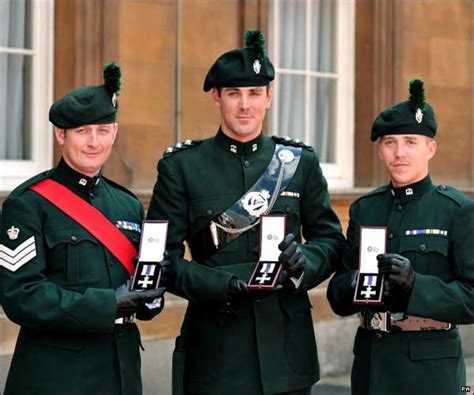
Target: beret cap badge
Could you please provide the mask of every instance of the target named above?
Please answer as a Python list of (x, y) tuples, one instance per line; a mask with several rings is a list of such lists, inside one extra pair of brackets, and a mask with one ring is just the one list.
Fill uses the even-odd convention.
[(424, 81), (417, 79), (409, 81), (409, 96), (408, 100), (397, 103), (383, 110), (376, 118), (372, 126), (371, 137), (371, 141), (375, 141), (380, 137), (386, 135), (400, 135), (411, 134), (424, 135), (433, 138), (436, 134), (437, 128), (437, 124), (433, 108), (425, 100)]
[(244, 36), (244, 47), (231, 50), (219, 56), (209, 70), (205, 78), (203, 89), (206, 92), (215, 87), (241, 87), (262, 86), (267, 85), (274, 79), (275, 75), (274, 67), (266, 54), (265, 47), (265, 38), (262, 32), (258, 30), (248, 30)]
[(121, 68), (113, 62), (104, 66), (103, 73), (104, 84), (95, 86), (87, 86), (74, 89), (58, 100), (51, 107), (49, 113), (49, 120), (57, 127), (63, 129), (69, 129), (91, 124), (106, 124), (115, 122), (118, 105), (117, 98), (121, 88)]

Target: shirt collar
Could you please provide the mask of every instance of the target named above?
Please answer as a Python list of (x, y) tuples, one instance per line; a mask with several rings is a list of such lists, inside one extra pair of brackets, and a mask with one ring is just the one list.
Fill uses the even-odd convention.
[(394, 197), (402, 202), (406, 202), (418, 196), (423, 194), (434, 187), (434, 186), (429, 175), (419, 181), (405, 186), (396, 188), (391, 185), (391, 192)]
[(54, 172), (53, 178), (76, 192), (86, 195), (92, 192), (97, 192), (97, 189), (101, 182), (102, 174), (102, 169), (97, 176), (93, 177), (89, 177), (80, 173), (73, 169), (67, 164), (62, 157)]
[(239, 155), (250, 154), (258, 151), (263, 148), (264, 136), (262, 132), (254, 139), (250, 141), (243, 143), (228, 137), (220, 127), (215, 137), (216, 144), (226, 151), (232, 154)]

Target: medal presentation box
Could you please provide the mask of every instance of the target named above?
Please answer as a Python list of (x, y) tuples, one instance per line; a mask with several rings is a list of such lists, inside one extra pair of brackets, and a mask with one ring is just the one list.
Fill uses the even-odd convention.
[(158, 288), (161, 272), (161, 268), (159, 263), (163, 260), (166, 242), (168, 227), (168, 221), (146, 221), (142, 222), (142, 229), (139, 250), (138, 262), (136, 266), (135, 273), (132, 281), (131, 290), (138, 291), (153, 289)]
[(248, 283), (247, 288), (252, 291), (262, 291), (274, 289), (282, 269), (282, 265), (278, 260), (280, 253), (278, 246), (283, 240), (286, 234), (286, 229), (287, 219), (285, 215), (268, 215), (260, 217), (260, 230), (259, 259)]
[(382, 300), (383, 284), (383, 275), (379, 275), (378, 266), (377, 255), (385, 253), (386, 249), (386, 235), (387, 231), (386, 227), (360, 227), (359, 271), (353, 300), (354, 304), (383, 304)]

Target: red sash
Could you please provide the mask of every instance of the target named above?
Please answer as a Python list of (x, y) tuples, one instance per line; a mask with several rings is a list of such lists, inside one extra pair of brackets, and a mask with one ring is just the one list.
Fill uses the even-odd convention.
[(45, 179), (30, 187), (30, 188), (39, 194), (66, 214), (78, 223), (106, 247), (120, 262), (132, 276), (134, 272), (134, 266), (131, 260), (138, 255), (134, 246), (126, 236), (115, 226), (98, 210), (64, 186), (51, 179)]

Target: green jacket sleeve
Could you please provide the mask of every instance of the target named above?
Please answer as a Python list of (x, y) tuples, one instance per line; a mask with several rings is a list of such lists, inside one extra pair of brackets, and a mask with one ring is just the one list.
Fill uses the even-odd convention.
[(327, 296), (330, 304), (334, 312), (342, 316), (347, 316), (356, 313), (360, 309), (353, 304), (354, 288), (352, 288), (351, 283), (353, 277), (358, 268), (358, 241), (356, 238), (356, 228), (358, 221), (358, 212), (356, 204), (352, 204), (350, 208), (350, 218), (347, 233), (347, 239), (344, 248), (342, 261), (335, 274), (332, 278), (327, 289)]
[(189, 220), (188, 215), (188, 207), (186, 190), (180, 173), (174, 169), (171, 163), (171, 159), (161, 159), (158, 164), (158, 180), (154, 187), (153, 193), (147, 215), (148, 219), (169, 220), (167, 248), (173, 263), (176, 274), (175, 287), (169, 291), (187, 299), (191, 302), (199, 304), (225, 304), (227, 300), (227, 286), (232, 274), (228, 272), (211, 268), (204, 263), (199, 263), (193, 260), (184, 259), (184, 242), (188, 233)]
[(451, 263), (456, 278), (448, 283), (435, 276), (416, 273), (414, 285), (411, 294), (407, 310), (408, 314), (427, 317), (443, 321), (461, 324), (474, 324), (474, 245), (473, 241), (474, 227), (474, 201), (470, 202), (459, 208), (454, 219), (450, 232), (452, 243)]
[(322, 173), (317, 156), (313, 153), (309, 171), (305, 178), (307, 181), (303, 192), (301, 219), (303, 238), (307, 241), (301, 247), (307, 261), (302, 284), (303, 289), (311, 289), (329, 277), (334, 271), (340, 261), (344, 242), (340, 223), (335, 213), (331, 208), (329, 195), (327, 187), (327, 183)]
[[(48, 279), (48, 256), (46, 243), (43, 233), (43, 224), (45, 220), (40, 200), (33, 197), (33, 192), (27, 192), (21, 195), (8, 198), (3, 205), (3, 216), (0, 240), (1, 248), (0, 287), (1, 303), (8, 317), (19, 325), (39, 330), (78, 333), (112, 333), (114, 328), (116, 304), (113, 289), (88, 288), (84, 293), (75, 292), (62, 288)], [(13, 227), (19, 230), (17, 237), (9, 237), (7, 230)]]

